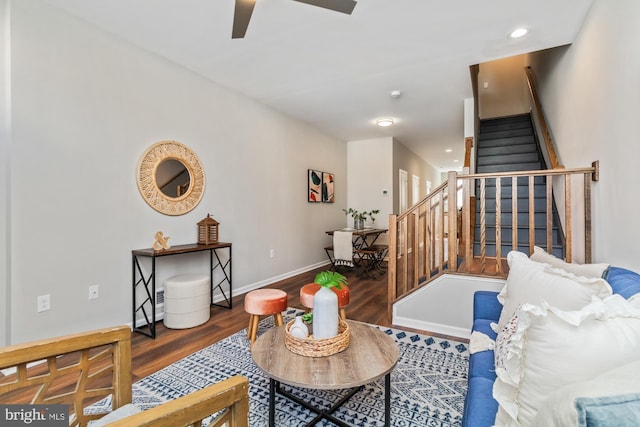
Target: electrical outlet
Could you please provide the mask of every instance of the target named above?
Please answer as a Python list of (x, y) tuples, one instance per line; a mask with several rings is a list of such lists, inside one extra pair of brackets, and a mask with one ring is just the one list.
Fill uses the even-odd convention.
[(270, 250), (269, 254), (270, 258), (274, 258), (275, 256), (275, 249), (270, 249)]
[(89, 287), (89, 300), (96, 299), (99, 297), (99, 286), (97, 285), (93, 285)]
[(37, 297), (37, 312), (41, 312), (45, 311), (50, 310), (51, 306), (50, 305), (50, 294), (45, 294), (47, 295), (41, 295)]

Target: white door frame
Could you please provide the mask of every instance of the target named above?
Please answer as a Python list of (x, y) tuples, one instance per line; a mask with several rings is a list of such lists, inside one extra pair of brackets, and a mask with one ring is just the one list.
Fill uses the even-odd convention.
[(399, 169), (399, 213), (402, 213), (408, 209), (408, 174), (406, 170)]

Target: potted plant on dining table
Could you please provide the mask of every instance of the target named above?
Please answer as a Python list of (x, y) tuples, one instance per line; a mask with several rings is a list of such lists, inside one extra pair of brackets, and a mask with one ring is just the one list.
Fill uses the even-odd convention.
[(367, 218), (370, 218), (372, 223), (375, 223), (375, 215), (381, 212), (377, 209), (369, 211), (363, 211), (361, 212), (352, 208), (343, 209), (346, 215), (351, 215), (353, 219), (353, 225), (355, 229), (360, 230), (364, 229), (364, 224)]

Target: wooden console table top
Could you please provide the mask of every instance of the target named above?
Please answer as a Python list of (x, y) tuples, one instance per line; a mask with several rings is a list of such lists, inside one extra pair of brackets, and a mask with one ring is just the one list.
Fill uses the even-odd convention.
[(132, 250), (132, 255), (154, 257), (177, 254), (201, 251), (222, 248), (231, 247), (232, 243), (218, 242), (220, 243), (206, 245), (196, 243), (171, 246), (170, 249), (164, 250), (154, 250), (153, 248), (149, 248)]

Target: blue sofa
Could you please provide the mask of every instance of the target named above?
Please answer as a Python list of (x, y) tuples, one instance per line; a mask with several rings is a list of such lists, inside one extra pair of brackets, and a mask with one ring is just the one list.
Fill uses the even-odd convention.
[[(498, 408), (498, 403), (493, 397), (493, 384), (496, 378), (494, 363), (494, 351), (482, 351), (471, 355), (469, 360), (468, 381), (468, 388), (465, 400), (462, 426), (467, 427), (488, 427), (493, 425)], [(490, 324), (499, 320), (502, 306), (497, 299), (498, 292), (484, 291), (476, 291), (474, 295), (472, 331), (479, 331), (495, 340), (497, 334), (492, 330)], [(618, 267), (610, 267), (602, 277), (612, 286), (613, 293), (619, 294), (627, 299), (640, 292), (640, 275), (632, 271)]]

